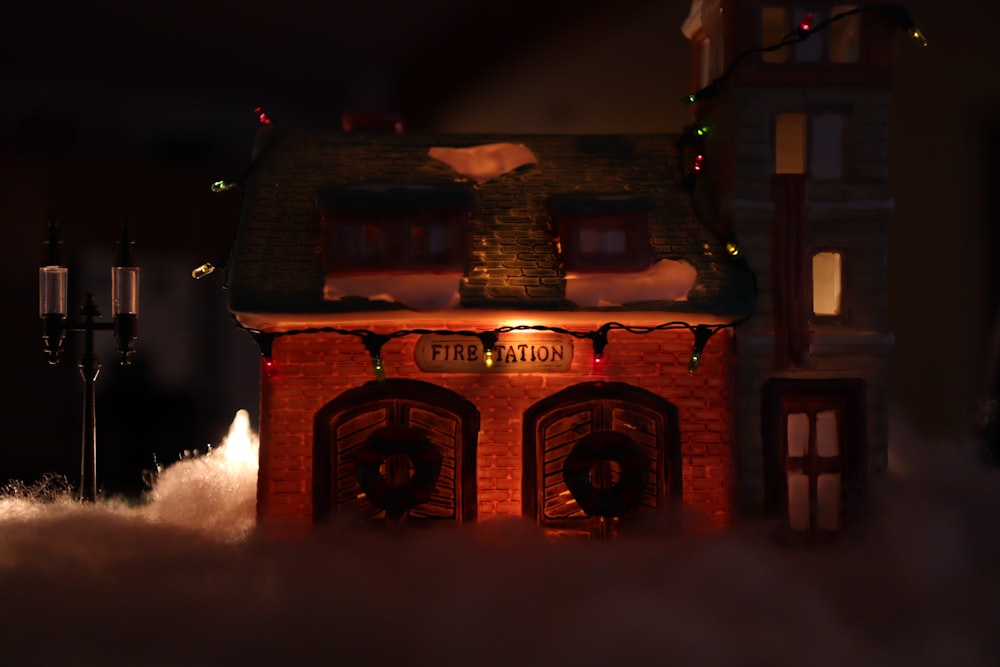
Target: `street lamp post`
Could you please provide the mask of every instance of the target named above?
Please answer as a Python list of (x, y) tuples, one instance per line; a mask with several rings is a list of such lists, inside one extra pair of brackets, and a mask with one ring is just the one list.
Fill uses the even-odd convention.
[(122, 224), (118, 256), (111, 270), (112, 323), (96, 321), (101, 315), (92, 293), (88, 293), (81, 309), (81, 322), (67, 321), (67, 297), (68, 269), (60, 264), (58, 249), (59, 244), (56, 220), (49, 220), (48, 263), (39, 269), (39, 310), (43, 323), (43, 345), (50, 365), (58, 364), (66, 332), (84, 332), (84, 351), (79, 360), (78, 365), (84, 384), (83, 426), (79, 498), (85, 502), (93, 502), (97, 499), (96, 462), (96, 407), (95, 384), (101, 368), (101, 362), (94, 349), (94, 332), (107, 330), (113, 331), (123, 366), (130, 364), (134, 354), (134, 346), (138, 331), (139, 268), (132, 263), (131, 246), (126, 222)]

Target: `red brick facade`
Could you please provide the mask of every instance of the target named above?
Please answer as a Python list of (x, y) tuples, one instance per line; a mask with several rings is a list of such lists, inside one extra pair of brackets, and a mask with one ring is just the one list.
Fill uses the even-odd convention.
[[(419, 370), (413, 358), (417, 335), (393, 339), (382, 348), (387, 380), (405, 378), (441, 386), (472, 402), (479, 411), (480, 421), (475, 463), (477, 519), (522, 515), (523, 462), (522, 427), (524, 410), (559, 391), (581, 383), (622, 382), (660, 396), (676, 408), (681, 457), (679, 498), (683, 507), (709, 519), (707, 525), (724, 526), (730, 522), (734, 480), (733, 433), (733, 355), (731, 334), (723, 329), (710, 339), (696, 373), (688, 372), (693, 336), (685, 328), (640, 335), (612, 330), (599, 375), (594, 373), (593, 354), (589, 340), (576, 340), (570, 372), (510, 374), (484, 373), (430, 373)], [(314, 520), (313, 487), (314, 421), (319, 410), (346, 391), (374, 381), (370, 355), (356, 337), (333, 334), (305, 334), (275, 338), (273, 346), (274, 371), (269, 375), (262, 371), (260, 472), (257, 509), (262, 525), (306, 526)], [(415, 320), (396, 323), (360, 323), (356, 326), (386, 333), (405, 328), (434, 328), (441, 323)], [(489, 329), (496, 323), (448, 321), (450, 328)], [(547, 326), (560, 326), (556, 312)]]

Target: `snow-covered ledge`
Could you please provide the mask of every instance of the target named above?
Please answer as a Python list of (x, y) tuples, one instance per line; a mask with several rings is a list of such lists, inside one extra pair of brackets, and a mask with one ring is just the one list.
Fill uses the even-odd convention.
[(324, 298), (333, 301), (350, 297), (389, 302), (399, 303), (414, 311), (432, 311), (455, 307), (459, 302), (459, 287), (463, 274), (459, 271), (445, 273), (399, 273), (362, 276), (328, 276), (325, 281)]
[(566, 299), (580, 307), (614, 307), (642, 301), (685, 301), (697, 278), (697, 270), (687, 261), (662, 259), (645, 271), (624, 273), (583, 273), (566, 275)]

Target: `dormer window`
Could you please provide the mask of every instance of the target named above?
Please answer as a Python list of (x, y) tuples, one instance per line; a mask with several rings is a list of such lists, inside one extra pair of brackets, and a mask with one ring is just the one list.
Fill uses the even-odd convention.
[(432, 272), (463, 270), (468, 257), (468, 218), (472, 203), (471, 191), (466, 186), (438, 185), (361, 185), (324, 188), (317, 198), (324, 226), (324, 266), (326, 275), (373, 273)]
[(548, 202), (553, 221), (564, 269), (568, 272), (619, 272), (640, 271), (650, 267), (652, 259), (648, 221), (648, 211), (652, 205), (648, 198), (631, 195), (607, 194), (574, 194), (553, 195)]
[(764, 6), (761, 10), (761, 47), (768, 47), (782, 42), (785, 37), (800, 27), (807, 16), (812, 15), (811, 25), (815, 26), (829, 17), (836, 18), (821, 30), (800, 41), (792, 41), (787, 47), (761, 53), (762, 61), (766, 63), (800, 63), (804, 64), (826, 62), (844, 64), (857, 63), (860, 57), (860, 36), (861, 18), (859, 13), (849, 14), (857, 5), (833, 5), (829, 11), (808, 6)]

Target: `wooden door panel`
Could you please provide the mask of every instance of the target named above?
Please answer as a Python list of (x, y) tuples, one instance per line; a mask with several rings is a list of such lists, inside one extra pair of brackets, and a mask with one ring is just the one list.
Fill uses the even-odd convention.
[(335, 466), (336, 476), (334, 482), (336, 493), (336, 505), (369, 515), (373, 509), (377, 515), (381, 511), (371, 507), (363, 495), (355, 473), (355, 458), (359, 449), (373, 433), (387, 424), (390, 417), (389, 406), (381, 405), (365, 411), (358, 411), (344, 415), (343, 420), (331, 429), (337, 435), (334, 439), (338, 444), (335, 456)]
[(355, 456), (368, 438), (379, 429), (390, 424), (419, 430), (442, 455), (442, 468), (431, 498), (426, 502), (408, 512), (408, 517), (414, 519), (447, 519), (456, 517), (456, 508), (460, 506), (456, 470), (460, 466), (457, 457), (457, 435), (460, 430), (460, 418), (446, 410), (425, 406), (416, 401), (405, 399), (388, 399), (371, 405), (370, 409), (357, 412), (345, 417), (336, 427), (336, 503), (338, 510), (360, 514), (367, 518), (384, 519), (384, 512), (371, 504), (362, 492), (355, 473)]
[(552, 412), (539, 423), (538, 431), (541, 436), (539, 449), (540, 461), (543, 515), (548, 518), (561, 519), (584, 514), (566, 487), (563, 477), (563, 466), (566, 458), (578, 441), (592, 432), (599, 415), (600, 406), (594, 402), (581, 402)]
[(410, 404), (407, 408), (409, 426), (423, 430), (434, 441), (434, 434), (440, 437), (442, 442), (448, 442), (453, 449), (460, 425), (458, 419), (454, 414), (429, 410), (421, 406)]
[(553, 485), (553, 495), (547, 498), (544, 508), (544, 516), (551, 519), (587, 518), (585, 513), (581, 510), (564, 484), (560, 485)]
[(426, 503), (410, 510), (409, 514), (410, 518), (453, 518), (460, 503), (455, 472), (457, 465), (457, 435), (460, 429), (459, 421), (456, 415), (443, 411), (432, 410), (420, 405), (409, 403), (405, 411), (407, 426), (420, 430), (442, 455), (442, 468), (430, 500)]
[(594, 421), (593, 406), (583, 404), (572, 411), (561, 411), (550, 416), (540, 428), (542, 440), (546, 445), (546, 449), (550, 449), (566, 443), (574, 443), (592, 430), (592, 426)]
[(608, 408), (610, 413), (611, 430), (625, 434), (644, 452), (650, 462), (648, 482), (641, 501), (641, 505), (654, 509), (658, 507), (660, 482), (659, 475), (661, 452), (661, 444), (665, 427), (663, 415), (636, 406), (611, 404)]
[[(580, 440), (597, 431), (611, 431), (627, 436), (646, 456), (650, 464), (648, 483), (638, 507), (661, 512), (669, 498), (681, 499), (680, 438), (676, 407), (664, 398), (644, 389), (622, 382), (602, 382), (580, 383), (543, 399), (526, 410), (523, 429), (524, 463), (523, 511), (544, 526), (563, 533), (593, 534), (600, 524), (598, 517), (589, 517), (579, 507), (565, 485), (563, 468), (567, 457)], [(613, 476), (621, 472), (609, 463), (598, 468), (606, 484), (608, 473)]]
[(351, 415), (344, 418), (335, 427), (334, 434), (336, 441), (342, 441), (351, 438), (359, 431), (364, 431), (370, 434), (372, 429), (387, 423), (389, 406), (382, 405), (377, 407), (373, 406), (363, 411), (356, 411)]
[[(410, 519), (446, 519), (474, 522), (477, 508), (476, 479), (476, 448), (480, 422), (479, 413), (474, 404), (455, 392), (427, 382), (404, 379), (394, 379), (381, 382), (373, 382), (344, 392), (318, 410), (314, 418), (313, 461), (314, 518), (319, 521), (333, 513), (348, 513), (373, 518), (385, 518), (385, 512), (374, 507), (361, 490), (357, 479), (356, 456), (367, 440), (381, 428), (390, 426), (399, 428), (386, 433), (391, 438), (412, 438), (399, 429), (412, 429), (428, 440), (442, 456), (440, 472), (429, 500), (407, 513)], [(389, 455), (378, 471), (396, 484), (405, 483), (408, 470), (406, 456)]]

